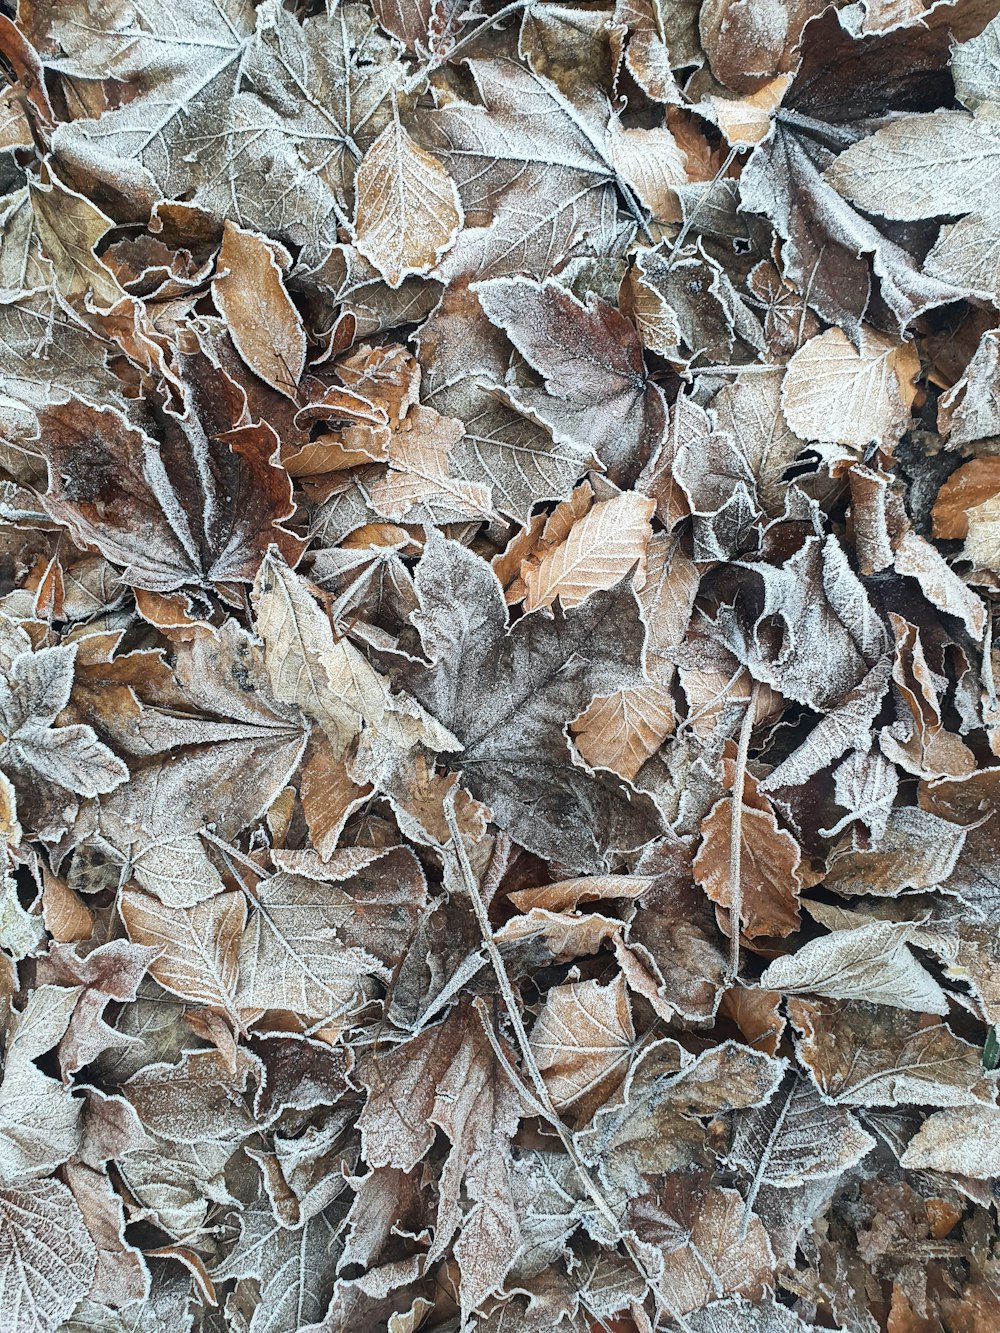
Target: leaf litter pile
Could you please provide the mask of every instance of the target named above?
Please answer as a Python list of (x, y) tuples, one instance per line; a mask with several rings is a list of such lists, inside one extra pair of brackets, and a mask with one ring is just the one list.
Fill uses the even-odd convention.
[(1000, 725), (993, 606), (1000, 591), (1000, 3), (905, 0), (631, 0), (505, 4), (483, 1), (23, 0), (15, 21), (1, 16), (0, 227), (0, 946), (0, 1327), (7, 1333), (667, 1333), (996, 1333), (1000, 1323), (996, 1180), (1000, 1177)]

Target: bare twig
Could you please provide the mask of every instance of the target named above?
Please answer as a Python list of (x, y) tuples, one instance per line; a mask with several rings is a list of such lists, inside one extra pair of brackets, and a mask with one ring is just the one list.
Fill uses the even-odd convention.
[(730, 948), (729, 981), (734, 982), (738, 979), (742, 904), (742, 834), (743, 796), (749, 748), (761, 684), (755, 680), (740, 728), (733, 785), (733, 798), (729, 863), (730, 915)]
[(476, 42), (480, 36), (506, 18), (521, 10), (529, 8), (534, 0), (513, 0), (456, 41), (441, 58), (429, 60), (416, 71), (402, 88), (403, 95), (411, 94), (445, 60), (452, 60), (456, 55)]
[[(455, 788), (444, 797), (444, 810), (451, 837), (451, 843), (464, 886), (470, 898), (486, 951), (492, 965), (523, 1063), (534, 1090), (535, 1098), (544, 1112), (544, 1118), (556, 1131), (581, 1183), (612, 1235), (619, 1237), (659, 1309), (678, 1324), (685, 1333), (691, 1333), (690, 1326), (681, 1314), (672, 1308), (660, 1290), (655, 1278), (650, 1274), (638, 1246), (622, 1229), (620, 1221), (581, 1157), (571, 1134), (558, 1115), (534, 1056), (507, 970), (496, 942), (476, 875), (471, 865), (454, 809)], [(509, 1062), (504, 1059), (501, 1063), (509, 1070)]]

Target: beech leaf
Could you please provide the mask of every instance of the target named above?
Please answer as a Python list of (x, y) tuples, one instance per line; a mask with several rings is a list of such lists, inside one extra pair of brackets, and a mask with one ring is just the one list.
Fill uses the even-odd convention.
[(358, 250), (375, 265), (391, 288), (397, 288), (407, 275), (426, 273), (453, 244), (464, 219), (456, 185), (435, 157), (414, 142), (399, 121), (398, 114), (369, 148), (359, 166), (355, 182), (354, 234)]

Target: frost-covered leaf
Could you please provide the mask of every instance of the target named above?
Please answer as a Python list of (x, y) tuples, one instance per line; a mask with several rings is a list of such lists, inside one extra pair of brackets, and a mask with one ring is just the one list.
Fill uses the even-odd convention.
[(954, 1035), (945, 1024), (931, 1022), (900, 1009), (863, 1001), (811, 1001), (796, 999), (789, 1002), (790, 1019), (802, 1035), (796, 1046), (799, 1056), (823, 1094), (843, 1104), (863, 1106), (920, 1104), (950, 1106), (992, 1101), (996, 1090), (984, 1072), (980, 1050)]
[(873, 442), (890, 452), (905, 428), (913, 397), (912, 382), (920, 367), (912, 344), (899, 344), (870, 329), (863, 330), (860, 350), (855, 348), (840, 329), (830, 329), (805, 343), (789, 363), (781, 388), (782, 406), (789, 428), (801, 439), (826, 441), (862, 451)]
[(561, 1109), (580, 1104), (588, 1105), (595, 1094), (606, 1096), (606, 1087), (616, 1076), (620, 1079), (632, 1048), (634, 1032), (624, 978), (620, 975), (605, 987), (594, 981), (573, 983), (552, 990), (532, 1030), (532, 1048), (556, 1107)]
[(846, 1110), (826, 1104), (809, 1081), (793, 1073), (767, 1104), (734, 1113), (727, 1161), (747, 1183), (749, 1205), (764, 1186), (782, 1189), (796, 1189), (808, 1180), (839, 1177), (875, 1147), (875, 1141)]
[(369, 148), (358, 169), (355, 184), (356, 196), (354, 222), (355, 243), (360, 253), (370, 260), (393, 289), (409, 274), (425, 274), (453, 244), (464, 219), (455, 184), (435, 157), (414, 142), (396, 116)]
[(946, 996), (929, 972), (920, 965), (908, 947), (913, 927), (886, 922), (875, 922), (851, 929), (839, 930), (804, 945), (796, 953), (776, 960), (768, 966), (761, 978), (761, 986), (788, 994), (814, 993), (836, 999), (860, 999), (918, 1012), (944, 1014), (948, 1012)]
[(826, 172), (826, 177), (840, 193), (867, 212), (902, 221), (933, 217), (993, 212), (994, 202), (989, 182), (993, 162), (1000, 159), (1000, 138), (989, 118), (980, 119), (963, 112), (946, 110), (901, 118), (848, 148)]
[(290, 265), (290, 256), (261, 237), (227, 221), (218, 260), (219, 271), (212, 285), (213, 299), (227, 322), (235, 346), (252, 370), (274, 388), (292, 398), (304, 368), (306, 352), (306, 335), (301, 320), (282, 282), (283, 271)]
[[(616, 782), (589, 776), (569, 763), (564, 727), (598, 695), (640, 682), (643, 630), (633, 593), (623, 583), (610, 592), (594, 593), (579, 608), (550, 617), (538, 611), (510, 626), (500, 586), (488, 565), (466, 549), (436, 537), (428, 545), (415, 577), (421, 608), (416, 618), (431, 665), (413, 664), (402, 672), (403, 681), (430, 713), (462, 742), (463, 750), (448, 761), (476, 797), (489, 806), (498, 822), (527, 846), (562, 856), (580, 869), (600, 870), (606, 857), (598, 847), (639, 845), (652, 835), (655, 821), (641, 799), (632, 800)], [(460, 587), (470, 599), (464, 607), (455, 594)]]
[(648, 380), (637, 335), (632, 325), (602, 299), (591, 297), (585, 305), (557, 282), (539, 284), (520, 278), (504, 279), (478, 285), (477, 293), (485, 314), (501, 327), (531, 367), (544, 379), (545, 388), (508, 388), (507, 393), (515, 407), (547, 425), (557, 442), (575, 448), (585, 458), (591, 451), (601, 459), (613, 480), (633, 480), (660, 440), (666, 425), (666, 409), (660, 388)]
[(233, 1013), (239, 945), (246, 914), (244, 895), (237, 893), (219, 893), (191, 907), (166, 907), (158, 898), (126, 889), (122, 894), (120, 909), (130, 940), (141, 945), (159, 948), (161, 952), (150, 964), (150, 973), (166, 989), (188, 1001)]
[(0, 1190), (0, 1303), (12, 1333), (46, 1333), (59, 1328), (89, 1289), (98, 1255), (73, 1196), (64, 1184), (54, 1180), (44, 1180), (27, 1187), (6, 1187)]
[(550, 548), (539, 562), (530, 564), (523, 575), (527, 591), (524, 606), (527, 611), (550, 605), (557, 597), (564, 609), (580, 605), (592, 591), (612, 588), (634, 570), (637, 586), (642, 586), (645, 578), (646, 553), (651, 534), (649, 522), (654, 508), (654, 501), (627, 492), (605, 501), (599, 501), (569, 529), (564, 541)]
[(901, 1160), (904, 1165), (915, 1169), (943, 1171), (988, 1181), (996, 1175), (1000, 1161), (998, 1149), (997, 1129), (1000, 1124), (1000, 1109), (994, 1104), (953, 1108), (935, 1112), (923, 1123), (915, 1137), (911, 1140)]

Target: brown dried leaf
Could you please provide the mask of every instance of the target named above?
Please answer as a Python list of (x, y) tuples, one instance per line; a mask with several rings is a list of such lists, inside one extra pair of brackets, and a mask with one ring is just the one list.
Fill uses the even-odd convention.
[(798, 928), (799, 916), (798, 896), (806, 881), (800, 871), (802, 858), (800, 848), (790, 833), (780, 827), (770, 802), (761, 794), (756, 780), (747, 773), (739, 806), (735, 797), (726, 797), (716, 802), (701, 824), (701, 843), (693, 864), (694, 878), (711, 900), (728, 909), (732, 904), (730, 853), (733, 839), (738, 835), (741, 841), (741, 926), (747, 937), (787, 935)]
[[(608, 500), (598, 502), (570, 528), (562, 542), (549, 548), (539, 561), (522, 565), (522, 576), (527, 590), (524, 605), (527, 612), (551, 604), (557, 596), (565, 608), (577, 606), (595, 590), (612, 588), (633, 569), (636, 589), (642, 588), (645, 578), (646, 552), (651, 535), (650, 522), (655, 506), (653, 501), (629, 491)], [(551, 540), (547, 526), (546, 541)]]
[(591, 767), (608, 769), (627, 781), (635, 778), (644, 763), (655, 753), (674, 728), (675, 716), (672, 693), (665, 686), (650, 682), (603, 698), (596, 699), (587, 710), (571, 723), (570, 732), (582, 757)]
[(289, 297), (282, 280), (292, 261), (286, 250), (258, 234), (226, 220), (218, 259), (219, 273), (212, 282), (213, 299), (227, 323), (235, 346), (249, 367), (273, 388), (293, 399), (305, 365), (307, 342), (301, 319)]
[(453, 244), (464, 219), (458, 190), (439, 160), (415, 143), (403, 127), (397, 114), (367, 150), (358, 168), (355, 183), (354, 237), (358, 251), (373, 263), (391, 288), (398, 288), (407, 275), (427, 273)]
[(120, 912), (130, 939), (137, 944), (158, 948), (161, 952), (149, 965), (150, 974), (167, 990), (194, 1004), (218, 1008), (228, 1015), (234, 1015), (239, 949), (246, 917), (246, 901), (243, 893), (229, 892), (219, 893), (191, 907), (165, 906), (158, 898), (126, 888), (120, 897)]
[(555, 1107), (559, 1109), (571, 1108), (585, 1118), (594, 1106), (604, 1102), (615, 1085), (622, 1081), (635, 1038), (635, 1034), (624, 976), (619, 975), (605, 987), (596, 981), (577, 982), (551, 989), (531, 1033), (532, 1049)]

